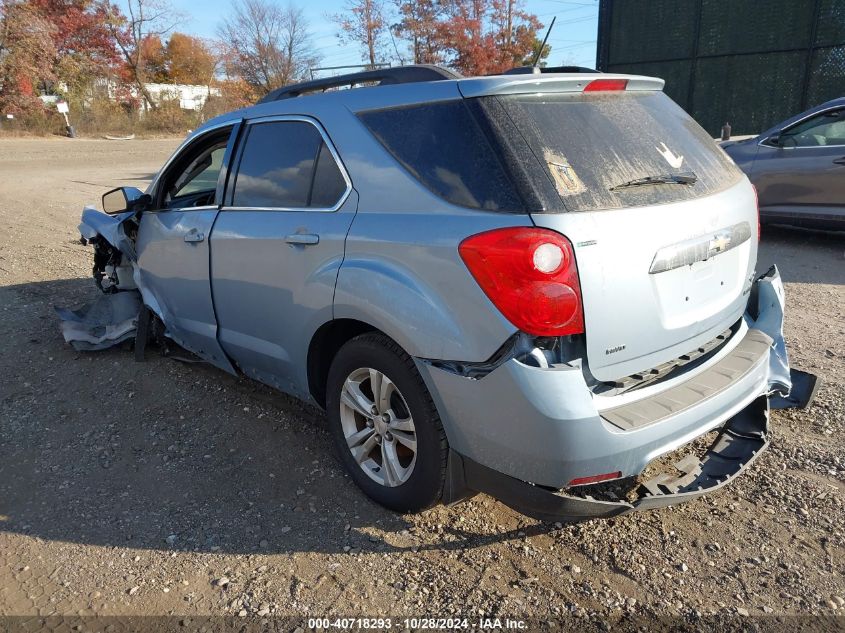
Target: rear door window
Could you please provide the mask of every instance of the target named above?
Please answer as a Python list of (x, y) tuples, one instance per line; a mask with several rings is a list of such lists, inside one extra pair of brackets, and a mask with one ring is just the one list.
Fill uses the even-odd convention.
[(348, 187), (336, 162), (315, 125), (302, 121), (266, 121), (249, 125), (232, 194), (232, 206), (238, 208), (291, 209), (320, 208), (329, 209), (339, 202)]
[[(559, 202), (547, 205), (546, 211), (585, 211), (667, 203), (696, 198), (723, 190), (739, 180), (742, 174), (711, 137), (663, 92), (627, 92), (515, 95), (479, 98), (475, 106), (514, 156), (528, 147), (536, 160), (536, 169), (524, 170), (535, 191), (553, 191)], [(675, 176), (694, 173), (695, 184), (660, 184), (626, 187), (619, 186), (646, 177)], [(539, 195), (544, 200), (552, 199), (547, 195)]]
[(363, 112), (358, 117), (388, 151), (419, 181), (434, 193), (453, 204), (465, 207), (501, 211), (524, 211), (524, 206), (485, 135), (463, 101), (458, 100)]

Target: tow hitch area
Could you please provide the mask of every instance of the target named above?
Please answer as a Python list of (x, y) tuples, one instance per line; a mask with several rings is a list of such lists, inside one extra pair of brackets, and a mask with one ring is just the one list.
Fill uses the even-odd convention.
[(637, 510), (651, 509), (685, 502), (721, 488), (738, 476), (765, 450), (769, 443), (768, 430), (769, 410), (767, 397), (761, 396), (732, 418), (720, 429), (717, 437), (701, 459), (691, 455), (674, 464), (678, 475), (662, 474), (639, 484), (634, 501), (603, 501), (589, 496), (580, 497), (521, 481), (455, 454), (456, 468), (462, 468), (465, 485), (472, 490), (490, 494), (517, 511), (540, 520), (553, 521), (573, 521), (616, 516)]

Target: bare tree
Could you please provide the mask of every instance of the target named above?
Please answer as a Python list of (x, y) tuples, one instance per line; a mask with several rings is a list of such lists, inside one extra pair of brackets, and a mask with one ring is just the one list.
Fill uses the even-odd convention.
[(383, 0), (347, 0), (345, 13), (331, 16), (333, 20), (340, 26), (341, 30), (337, 37), (343, 42), (353, 42), (361, 45), (365, 58), (371, 66), (375, 65), (378, 57), (384, 46), (384, 37), (388, 32), (388, 25), (385, 16), (385, 6)]
[(125, 61), (132, 78), (148, 107), (154, 110), (158, 108), (146, 87), (146, 74), (145, 43), (154, 38), (161, 38), (171, 31), (180, 20), (181, 15), (175, 11), (167, 0), (126, 0), (127, 16), (121, 13), (117, 6), (106, 1), (102, 4), (108, 9), (108, 27)]
[(239, 0), (234, 6), (233, 13), (225, 19), (218, 30), (218, 36), (225, 52), (224, 67), (227, 75), (242, 78), (260, 94), (265, 94), (273, 89), (303, 79), (311, 67), (317, 65), (318, 59), (314, 52), (307, 21), (302, 10), (291, 5), (281, 7), (264, 0)]

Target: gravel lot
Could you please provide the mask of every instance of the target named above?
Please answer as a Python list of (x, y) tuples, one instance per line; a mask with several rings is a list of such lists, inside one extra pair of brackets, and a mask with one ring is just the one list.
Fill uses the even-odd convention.
[[(765, 230), (758, 271), (778, 262), (788, 291), (786, 334), (793, 365), (823, 376), (824, 385), (810, 411), (773, 412), (773, 446), (733, 488), (687, 505), (610, 520), (561, 527), (529, 520), (483, 495), (453, 508), (438, 508), (418, 516), (397, 516), (370, 503), (347, 479), (332, 455), (322, 413), (245, 379), (237, 379), (203, 365), (186, 365), (148, 353), (148, 362), (138, 365), (126, 349), (84, 354), (63, 343), (52, 307), (82, 304), (97, 292), (90, 277), (91, 249), (79, 244), (76, 227), (82, 206), (113, 186), (146, 182), (179, 142), (175, 140), (125, 141), (0, 139), (0, 544), (0, 615), (112, 615), (239, 616), (250, 621), (266, 616), (445, 616), (526, 618), (536, 623), (598, 615), (647, 626), (662, 622), (745, 622), (741, 617), (845, 614), (845, 237), (782, 229)], [(844, 617), (826, 621), (845, 628)]]

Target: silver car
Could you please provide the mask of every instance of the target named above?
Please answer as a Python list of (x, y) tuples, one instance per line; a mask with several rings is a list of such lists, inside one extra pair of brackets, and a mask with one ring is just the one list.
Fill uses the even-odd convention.
[(845, 97), (828, 102), (797, 115), (750, 139), (722, 143), (723, 148), (746, 174), (759, 191), (761, 222), (788, 224), (820, 229), (845, 230)]
[[(148, 339), (170, 340), (223, 371), (248, 376), (325, 408), (340, 459), (357, 485), (375, 501), (402, 513), (458, 501), (483, 490), (531, 516), (558, 520), (606, 516), (683, 501), (724, 485), (753, 461), (768, 444), (768, 395), (790, 391), (790, 377), (781, 331), (784, 292), (776, 269), (757, 275), (758, 214), (752, 185), (705, 132), (662, 92), (662, 79), (596, 74), (507, 75), (464, 79), (433, 67), (409, 67), (283, 87), (255, 106), (219, 117), (191, 134), (144, 192), (122, 187), (103, 196), (105, 213), (86, 207), (79, 230), (95, 249), (95, 277), (104, 294), (90, 309), (62, 313), (65, 338), (81, 349), (99, 349), (133, 337), (139, 359)], [(716, 430), (711, 447), (691, 453), (654, 478), (638, 477), (651, 462)], [(603, 492), (602, 481), (632, 486), (628, 497)], [(331, 89), (357, 82), (365, 86), (349, 90)]]

